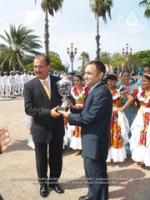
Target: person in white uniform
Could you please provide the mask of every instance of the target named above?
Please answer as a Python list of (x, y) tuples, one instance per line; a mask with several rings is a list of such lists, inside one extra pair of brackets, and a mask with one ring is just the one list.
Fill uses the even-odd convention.
[(24, 90), (24, 84), (28, 82), (29, 80), (29, 74), (28, 76), (27, 71), (29, 70), (25, 69), (22, 71), (24, 72), (22, 76), (21, 75), (22, 88), (22, 93)]
[(34, 72), (31, 72), (31, 76), (30, 79), (33, 80), (31, 79), (35, 78)]
[(10, 95), (8, 95), (12, 98), (15, 98), (15, 79), (13, 71), (8, 72), (10, 73), (9, 77), (8, 78), (8, 84)]
[(17, 96), (20, 96), (21, 94), (21, 76), (19, 75), (19, 71), (16, 71), (15, 80), (15, 92)]
[(24, 86), (23, 81), (23, 71), (20, 72), (21, 84), (21, 96), (23, 93), (23, 84)]
[(3, 97), (4, 95), (2, 83), (2, 72), (0, 70), (0, 96)]
[(4, 97), (6, 98), (10, 97), (9, 94), (8, 80), (8, 73), (6, 71), (3, 73), (4, 75), (2, 79), (2, 85), (4, 93)]

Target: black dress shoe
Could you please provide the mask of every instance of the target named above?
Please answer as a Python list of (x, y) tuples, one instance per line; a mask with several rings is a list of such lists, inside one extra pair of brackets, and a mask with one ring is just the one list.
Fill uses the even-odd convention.
[(78, 199), (81, 200), (93, 200), (93, 198), (89, 198), (86, 194), (86, 196), (82, 196)]
[(48, 195), (48, 193), (47, 184), (41, 184), (40, 189), (40, 195), (43, 197), (47, 197)]
[(49, 184), (49, 187), (54, 189), (56, 193), (60, 193), (58, 194), (64, 193), (64, 191), (59, 184)]

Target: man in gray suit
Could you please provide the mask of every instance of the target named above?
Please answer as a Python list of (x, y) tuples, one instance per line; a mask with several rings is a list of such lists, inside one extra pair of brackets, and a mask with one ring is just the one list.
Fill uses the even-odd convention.
[[(34, 63), (34, 72), (37, 77), (29, 81), (24, 85), (24, 89), (25, 109), (26, 114), (32, 116), (32, 130), (33, 140), (35, 144), (36, 165), (37, 169), (38, 178), (40, 183), (40, 194), (43, 198), (48, 196), (47, 183), (47, 167), (49, 163), (50, 171), (49, 177), (50, 181), (50, 187), (54, 189), (58, 193), (62, 193), (64, 192), (60, 185), (58, 184), (58, 180), (61, 174), (62, 166), (62, 151), (63, 147), (64, 127), (64, 121), (62, 116), (57, 112), (57, 108), (61, 103), (61, 98), (62, 98), (58, 92), (57, 83), (60, 79), (60, 78), (49, 75), (50, 66), (49, 59), (43, 55), (40, 55), (35, 58)], [(47, 143), (49, 147), (49, 160), (47, 153)]]
[(110, 125), (112, 109), (112, 95), (108, 89), (102, 81), (103, 77), (105, 73), (105, 66), (100, 62), (96, 61), (92, 61), (86, 66), (84, 78), (85, 78), (85, 83), (90, 86), (90, 92), (85, 100), (83, 109), (81, 114), (74, 114), (69, 111), (65, 112), (61, 111), (64, 117), (68, 118), (70, 125), (78, 125), (82, 127), (82, 149), (84, 161), (85, 174), (88, 182), (88, 188), (89, 190), (87, 195), (79, 198), (79, 200), (108, 200), (108, 181), (106, 160), (107, 158), (109, 145), (110, 131)]

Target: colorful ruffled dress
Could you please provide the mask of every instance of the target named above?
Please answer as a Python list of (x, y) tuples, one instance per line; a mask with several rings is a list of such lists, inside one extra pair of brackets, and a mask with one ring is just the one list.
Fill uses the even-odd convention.
[[(129, 107), (128, 106), (126, 110), (125, 108), (125, 113), (127, 118), (129, 122), (130, 127), (131, 126), (133, 122), (133, 121), (135, 118), (136, 112), (134, 108), (133, 108), (131, 104)], [(123, 85), (119, 85), (119, 87), (117, 88), (121, 89), (123, 87), (128, 89), (130, 93), (131, 94), (134, 88), (133, 89), (133, 85), (132, 85), (128, 87)], [(127, 102), (127, 98), (126, 97), (122, 99), (122, 106)]]
[[(68, 125), (68, 135), (71, 141), (70, 143), (70, 147), (75, 150), (80, 150), (82, 149), (81, 140), (81, 127), (79, 126), (72, 126)], [(82, 91), (83, 92), (79, 93), (76, 86), (74, 86), (71, 90), (71, 94), (72, 96), (75, 100), (75, 108), (77, 109), (81, 109), (83, 108), (83, 104), (86, 97), (88, 93), (90, 88), (88, 87), (90, 86), (85, 85), (82, 87)]]
[(107, 162), (111, 162), (112, 159), (114, 163), (115, 162), (122, 162), (124, 161), (126, 157), (125, 144), (127, 144), (129, 140), (128, 136), (129, 128), (129, 123), (127, 118), (124, 112), (118, 110), (119, 107), (122, 107), (122, 101), (129, 93), (130, 92), (128, 88), (122, 87), (121, 89), (117, 89), (112, 93), (113, 99), (113, 108), (111, 122), (110, 141), (110, 145), (107, 160)]
[[(129, 123), (129, 126), (130, 128), (132, 124), (134, 119), (135, 119), (136, 113), (136, 112), (132, 105), (131, 105), (125, 109), (125, 113)], [(127, 88), (128, 89), (129, 89), (131, 95), (133, 88), (134, 90), (133, 85), (129, 86), (128, 87), (123, 85), (119, 85), (119, 87), (117, 88), (121, 89), (123, 87)], [(126, 148), (126, 153), (127, 155), (131, 155), (130, 146), (129, 148), (129, 143), (128, 143), (125, 148)], [(122, 99), (122, 106), (124, 106), (127, 101), (127, 98), (126, 97)], [(128, 134), (129, 138), (131, 137), (131, 132), (130, 130)]]
[(140, 87), (138, 88), (133, 90), (132, 95), (140, 101), (140, 107), (131, 127), (131, 131), (132, 135), (130, 139), (130, 148), (132, 152), (132, 159), (137, 162), (142, 162), (146, 165), (144, 166), (150, 166), (150, 123), (149, 125), (150, 117), (150, 94), (148, 95), (145, 94), (145, 92), (144, 88)]

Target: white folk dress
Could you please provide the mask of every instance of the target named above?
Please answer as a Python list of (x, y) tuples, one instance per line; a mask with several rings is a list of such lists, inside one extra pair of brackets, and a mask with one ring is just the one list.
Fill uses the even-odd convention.
[(140, 87), (138, 88), (133, 90), (132, 95), (137, 98), (140, 102), (140, 107), (131, 127), (131, 132), (132, 134), (130, 140), (130, 147), (132, 154), (132, 159), (137, 162), (141, 162), (145, 164), (145, 166), (150, 166), (150, 122), (150, 95), (146, 95), (145, 92), (144, 88)]

